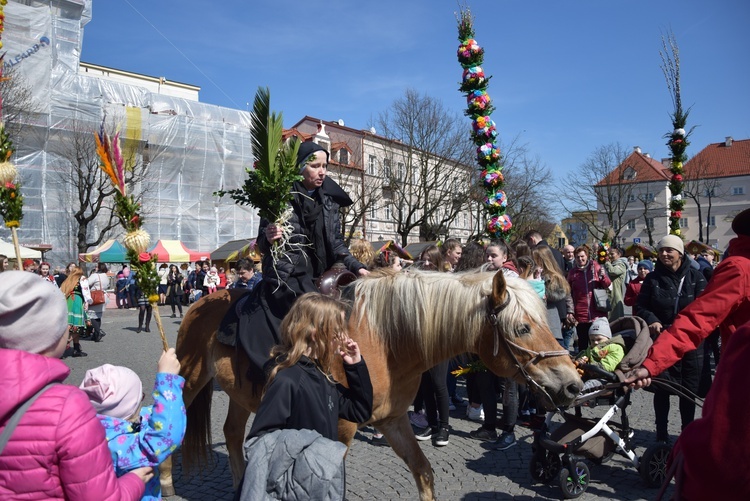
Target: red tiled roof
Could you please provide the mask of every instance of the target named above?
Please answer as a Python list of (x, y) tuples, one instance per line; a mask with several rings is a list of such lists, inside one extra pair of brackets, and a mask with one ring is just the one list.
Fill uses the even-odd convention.
[(304, 133), (293, 127), (294, 128), (283, 130), (282, 139), (285, 140), (292, 136), (296, 136), (303, 142), (308, 140), (314, 135)]
[[(597, 186), (615, 185), (622, 183), (634, 183), (660, 181), (664, 181), (669, 179), (668, 170), (662, 163), (641, 153), (634, 151), (615, 169), (597, 183)], [(624, 175), (627, 170), (632, 168), (636, 175), (631, 179), (624, 179)]]
[(686, 177), (714, 178), (750, 175), (750, 139), (743, 140), (733, 140), (728, 147), (727, 142), (713, 143), (707, 146), (685, 164), (685, 171)]

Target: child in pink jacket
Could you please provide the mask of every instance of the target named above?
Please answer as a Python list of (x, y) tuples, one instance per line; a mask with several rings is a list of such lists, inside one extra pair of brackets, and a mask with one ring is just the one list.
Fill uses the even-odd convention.
[(74, 386), (62, 384), (71, 371), (60, 359), (67, 342), (67, 304), (62, 292), (42, 281), (34, 274), (21, 271), (3, 272), (0, 293), (0, 383), (4, 394), (0, 401), (0, 433), (4, 432), (17, 409), (37, 394), (36, 399), (20, 418), (0, 456), (0, 500), (86, 500), (94, 498), (101, 500), (139, 500), (143, 495), (145, 482), (153, 477), (153, 469), (149, 467), (138, 469), (117, 479), (103, 430), (85, 393)]

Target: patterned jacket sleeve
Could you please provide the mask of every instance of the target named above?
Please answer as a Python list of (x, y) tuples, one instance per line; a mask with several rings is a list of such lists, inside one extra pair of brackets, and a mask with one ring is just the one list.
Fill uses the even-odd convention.
[(181, 376), (163, 373), (158, 373), (155, 381), (153, 395), (155, 404), (144, 409), (141, 414), (141, 426), (139, 434), (125, 434), (117, 436), (118, 458), (118, 469), (129, 470), (143, 466), (157, 466), (172, 454), (181, 443), (184, 437), (186, 426), (186, 412), (183, 400), (183, 389), (185, 380)]

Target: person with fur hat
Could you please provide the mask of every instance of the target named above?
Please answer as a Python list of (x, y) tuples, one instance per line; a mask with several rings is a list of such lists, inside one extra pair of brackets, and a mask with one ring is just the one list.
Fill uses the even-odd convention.
[[(186, 411), (183, 400), (184, 377), (179, 376), (180, 365), (173, 348), (163, 352), (157, 366), (157, 373), (153, 391), (154, 405), (140, 408), (143, 397), (141, 379), (129, 368), (107, 364), (87, 371), (79, 388), (87, 394), (106, 433), (106, 437), (118, 477), (136, 468), (143, 466), (156, 467), (169, 457), (181, 444), (186, 431)], [(158, 477), (154, 477), (146, 485), (144, 500), (161, 500), (161, 485)]]
[[(672, 324), (680, 311), (691, 303), (702, 293), (706, 286), (706, 280), (702, 273), (691, 265), (684, 255), (685, 250), (681, 238), (675, 235), (667, 235), (660, 240), (657, 246), (658, 258), (654, 271), (648, 274), (642, 284), (635, 308), (636, 315), (642, 317), (648, 325), (652, 339), (657, 340), (663, 330)], [(665, 371), (662, 376), (694, 393), (698, 393), (703, 367), (703, 349), (693, 349), (685, 353), (673, 367)], [(654, 405), (657, 441), (668, 442), (668, 421), (670, 392), (657, 388), (654, 392)], [(679, 405), (683, 430), (694, 418), (696, 404), (692, 400), (681, 397)]]
[[(349, 271), (361, 277), (369, 273), (364, 265), (354, 258), (344, 243), (341, 228), (339, 208), (349, 206), (353, 203), (347, 193), (327, 175), (329, 155), (324, 148), (314, 142), (304, 142), (298, 147), (297, 164), (302, 179), (293, 183), (291, 204), (292, 214), (287, 223), (287, 230), (291, 229), (284, 258), (275, 260), (271, 253), (271, 246), (282, 237), (283, 229), (272, 222), (264, 219), (260, 222), (257, 244), (262, 254), (263, 279), (255, 289), (252, 299), (248, 301), (246, 311), (239, 314), (239, 340), (251, 360), (251, 372), (262, 381), (264, 365), (271, 347), (279, 342), (279, 330), (281, 321), (299, 296), (305, 293), (318, 291), (316, 280), (337, 262), (341, 261)], [(253, 335), (243, 335), (251, 330)]]
[(49, 286), (33, 274), (21, 271), (3, 272), (3, 285), (0, 289), (0, 383), (4, 396), (0, 401), (0, 433), (10, 435), (0, 455), (0, 500), (52, 499), (57, 500), (87, 500), (93, 498), (107, 500), (139, 500), (144, 492), (144, 484), (153, 477), (153, 469), (149, 467), (138, 468), (117, 479), (103, 430), (85, 393), (74, 386), (63, 384), (71, 370), (59, 359), (65, 349), (68, 335), (68, 311), (65, 298), (58, 288)]

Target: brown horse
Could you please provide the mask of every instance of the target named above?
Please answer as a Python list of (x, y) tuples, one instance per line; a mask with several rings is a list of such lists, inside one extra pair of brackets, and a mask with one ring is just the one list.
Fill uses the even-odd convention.
[[(349, 323), (351, 337), (357, 341), (368, 366), (374, 390), (373, 415), (367, 423), (339, 422), (339, 439), (349, 446), (358, 426), (373, 425), (385, 435), (396, 454), (404, 460), (415, 478), (421, 501), (433, 500), (433, 476), (430, 464), (418, 445), (406, 414), (416, 394), (422, 373), (443, 360), (466, 352), (477, 353), (488, 368), (500, 376), (514, 378), (536, 390), (548, 407), (571, 403), (582, 387), (582, 383), (570, 359), (549, 331), (543, 303), (524, 279), (504, 279), (502, 272), (453, 274), (412, 271), (407, 273), (375, 273), (354, 283), (354, 296)], [(179, 330), (176, 348), (186, 382), (184, 392), (188, 427), (182, 451), (185, 463), (203, 457), (210, 442), (210, 415), (213, 378), (225, 390), (230, 400), (224, 431), (235, 487), (244, 473), (243, 436), (249, 415), (258, 408), (260, 397), (245, 376), (249, 362), (245, 355), (216, 341), (216, 329), (228, 309), (243, 293), (239, 291), (221, 291), (200, 300), (188, 312)], [(162, 465), (161, 476), (164, 495), (172, 494), (171, 461)], [(340, 366), (334, 375), (340, 381), (346, 381)]]

